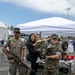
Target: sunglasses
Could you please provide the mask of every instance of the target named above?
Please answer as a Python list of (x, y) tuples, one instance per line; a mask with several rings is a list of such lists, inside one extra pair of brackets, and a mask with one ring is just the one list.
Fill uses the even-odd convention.
[(57, 40), (57, 38), (52, 38), (53, 40)]
[(16, 32), (14, 33), (19, 33), (20, 35), (20, 32)]

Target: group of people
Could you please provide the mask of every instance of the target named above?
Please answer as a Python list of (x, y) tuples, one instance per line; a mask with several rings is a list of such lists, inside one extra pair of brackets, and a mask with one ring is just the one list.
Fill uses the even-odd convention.
[[(45, 59), (44, 68), (42, 75), (59, 75), (58, 67), (59, 59), (60, 59), (62, 50), (59, 44), (58, 39), (58, 35), (54, 34), (52, 34), (50, 39), (41, 39), (41, 35), (40, 34), (36, 34), (36, 35), (32, 33), (32, 34), (29, 35), (29, 38), (26, 44), (23, 43), (19, 38), (20, 34), (20, 30), (19, 28), (15, 28), (14, 31), (14, 38), (10, 39), (3, 45), (2, 49), (5, 54), (6, 54), (8, 59), (9, 59), (10, 67), (9, 69), (10, 75), (16, 75), (17, 69), (18, 67), (19, 75), (25, 75), (24, 69), (25, 69), (21, 64), (21, 63), (15, 61), (12, 57), (7, 51), (7, 49), (6, 51), (7, 47), (9, 47), (9, 51), (11, 51), (21, 59), (21, 61), (24, 61), (24, 53), (25, 45), (26, 45), (30, 55), (31, 69), (32, 69), (29, 75), (36, 75), (37, 70), (38, 66), (38, 59), (42, 59), (43, 58)], [(49, 43), (45, 43), (44, 41), (46, 40), (50, 42)], [(44, 49), (45, 51), (43, 54)], [(42, 62), (43, 64), (43, 61)], [(35, 71), (32, 71), (33, 70)]]
[[(36, 34), (31, 34), (29, 37), (27, 44), (27, 48), (28, 48), (30, 55), (31, 67), (36, 73), (38, 65), (36, 62), (37, 62), (37, 58), (41, 56), (44, 48), (45, 50), (46, 48), (45, 55), (45, 59), (44, 68), (43, 75), (58, 75), (58, 71), (57, 66), (59, 62), (59, 58), (60, 60), (62, 50), (58, 42), (58, 35), (55, 34), (51, 35), (50, 44), (48, 44), (48, 45), (43, 42), (43, 39), (42, 41), (40, 37), (42, 37), (38, 34), (34, 35)], [(32, 70), (30, 74), (31, 75), (35, 75), (35, 74)]]

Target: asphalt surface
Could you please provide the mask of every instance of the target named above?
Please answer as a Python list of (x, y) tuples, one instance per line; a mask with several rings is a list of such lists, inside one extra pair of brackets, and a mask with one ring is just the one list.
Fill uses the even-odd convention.
[[(4, 54), (0, 51), (0, 75), (10, 75), (9, 72), (9, 62), (6, 55)], [(30, 68), (30, 62), (27, 61), (25, 57), (24, 63), (25, 61), (25, 64), (29, 66)], [(26, 52), (25, 50), (25, 54), (26, 56)], [(18, 74), (17, 73), (17, 75), (18, 75)]]
[[(1, 55), (3, 54), (0, 54), (0, 75), (9, 75), (9, 63), (5, 54)], [(29, 66), (30, 68), (30, 62), (28, 62), (25, 58), (25, 64)], [(71, 54), (75, 56), (75, 52), (74, 52)], [(75, 71), (75, 65), (73, 65), (74, 69)], [(74, 62), (75, 64), (75, 59)], [(26, 52), (25, 53), (26, 55)], [(1, 56), (2, 56), (2, 57), (1, 58)]]
[[(0, 61), (0, 75), (9, 75), (9, 64), (8, 60), (4, 60), (6, 61)], [(26, 59), (25, 62), (25, 64), (29, 66), (30, 68), (30, 61), (29, 63)]]

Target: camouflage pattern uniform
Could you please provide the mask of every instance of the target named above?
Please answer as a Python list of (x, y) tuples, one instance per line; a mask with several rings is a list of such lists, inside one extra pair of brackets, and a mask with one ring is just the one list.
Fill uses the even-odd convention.
[[(5, 43), (6, 47), (9, 47), (9, 51), (11, 51), (20, 58), (20, 56), (22, 48), (24, 48), (24, 47), (23, 43), (20, 39), (16, 40), (13, 38), (9, 40), (8, 40), (6, 44)], [(17, 67), (18, 69), (18, 70), (20, 74), (20, 75), (24, 75), (25, 72), (24, 71), (25, 68), (19, 63), (14, 60), (15, 59), (11, 59), (9, 60), (10, 66), (9, 71), (11, 75), (16, 75)]]
[[(47, 58), (49, 59), (46, 59), (44, 67), (43, 75), (59, 75), (58, 67), (59, 59), (53, 59)], [(61, 55), (61, 50), (62, 52), (61, 46), (60, 48), (59, 44), (53, 45), (54, 44), (50, 44), (47, 49), (46, 51), (46, 55), (51, 56), (49, 55), (54, 55), (58, 54)]]
[(43, 42), (39, 42), (35, 45), (35, 49), (37, 52), (39, 48), (40, 59), (41, 58), (43, 57), (42, 51), (43, 52), (44, 47), (45, 49), (45, 43)]
[(35, 50), (39, 51), (37, 50), (39, 49), (41, 53), (42, 51), (42, 44), (43, 43), (39, 42), (35, 45)]

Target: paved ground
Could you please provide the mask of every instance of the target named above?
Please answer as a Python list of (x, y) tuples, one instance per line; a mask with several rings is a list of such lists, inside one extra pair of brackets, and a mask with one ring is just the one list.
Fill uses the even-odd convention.
[[(8, 71), (9, 69), (9, 63), (7, 59), (5, 54), (3, 55), (4, 57), (3, 58), (1, 57), (1, 53), (0, 56), (0, 75), (9, 75)], [(30, 62), (28, 62), (25, 58), (25, 62), (30, 68)], [(75, 52), (73, 53), (71, 54), (75, 56)], [(1, 58), (3, 59), (1, 61)], [(75, 70), (75, 65), (74, 68)], [(26, 52), (25, 53), (26, 55)], [(75, 61), (74, 60), (74, 62), (75, 62)]]
[[(0, 64), (0, 75), (9, 75), (9, 71), (8, 73), (9, 67), (9, 63), (6, 59), (6, 61), (1, 61)], [(27, 64), (30, 68), (30, 62), (29, 62), (25, 60), (25, 64)]]
[[(0, 75), (9, 75), (9, 63), (5, 54), (2, 54), (0, 50)], [(25, 64), (29, 66), (30, 68), (30, 62), (28, 62), (25, 58)], [(26, 52), (25, 50), (25, 54), (26, 56)]]

